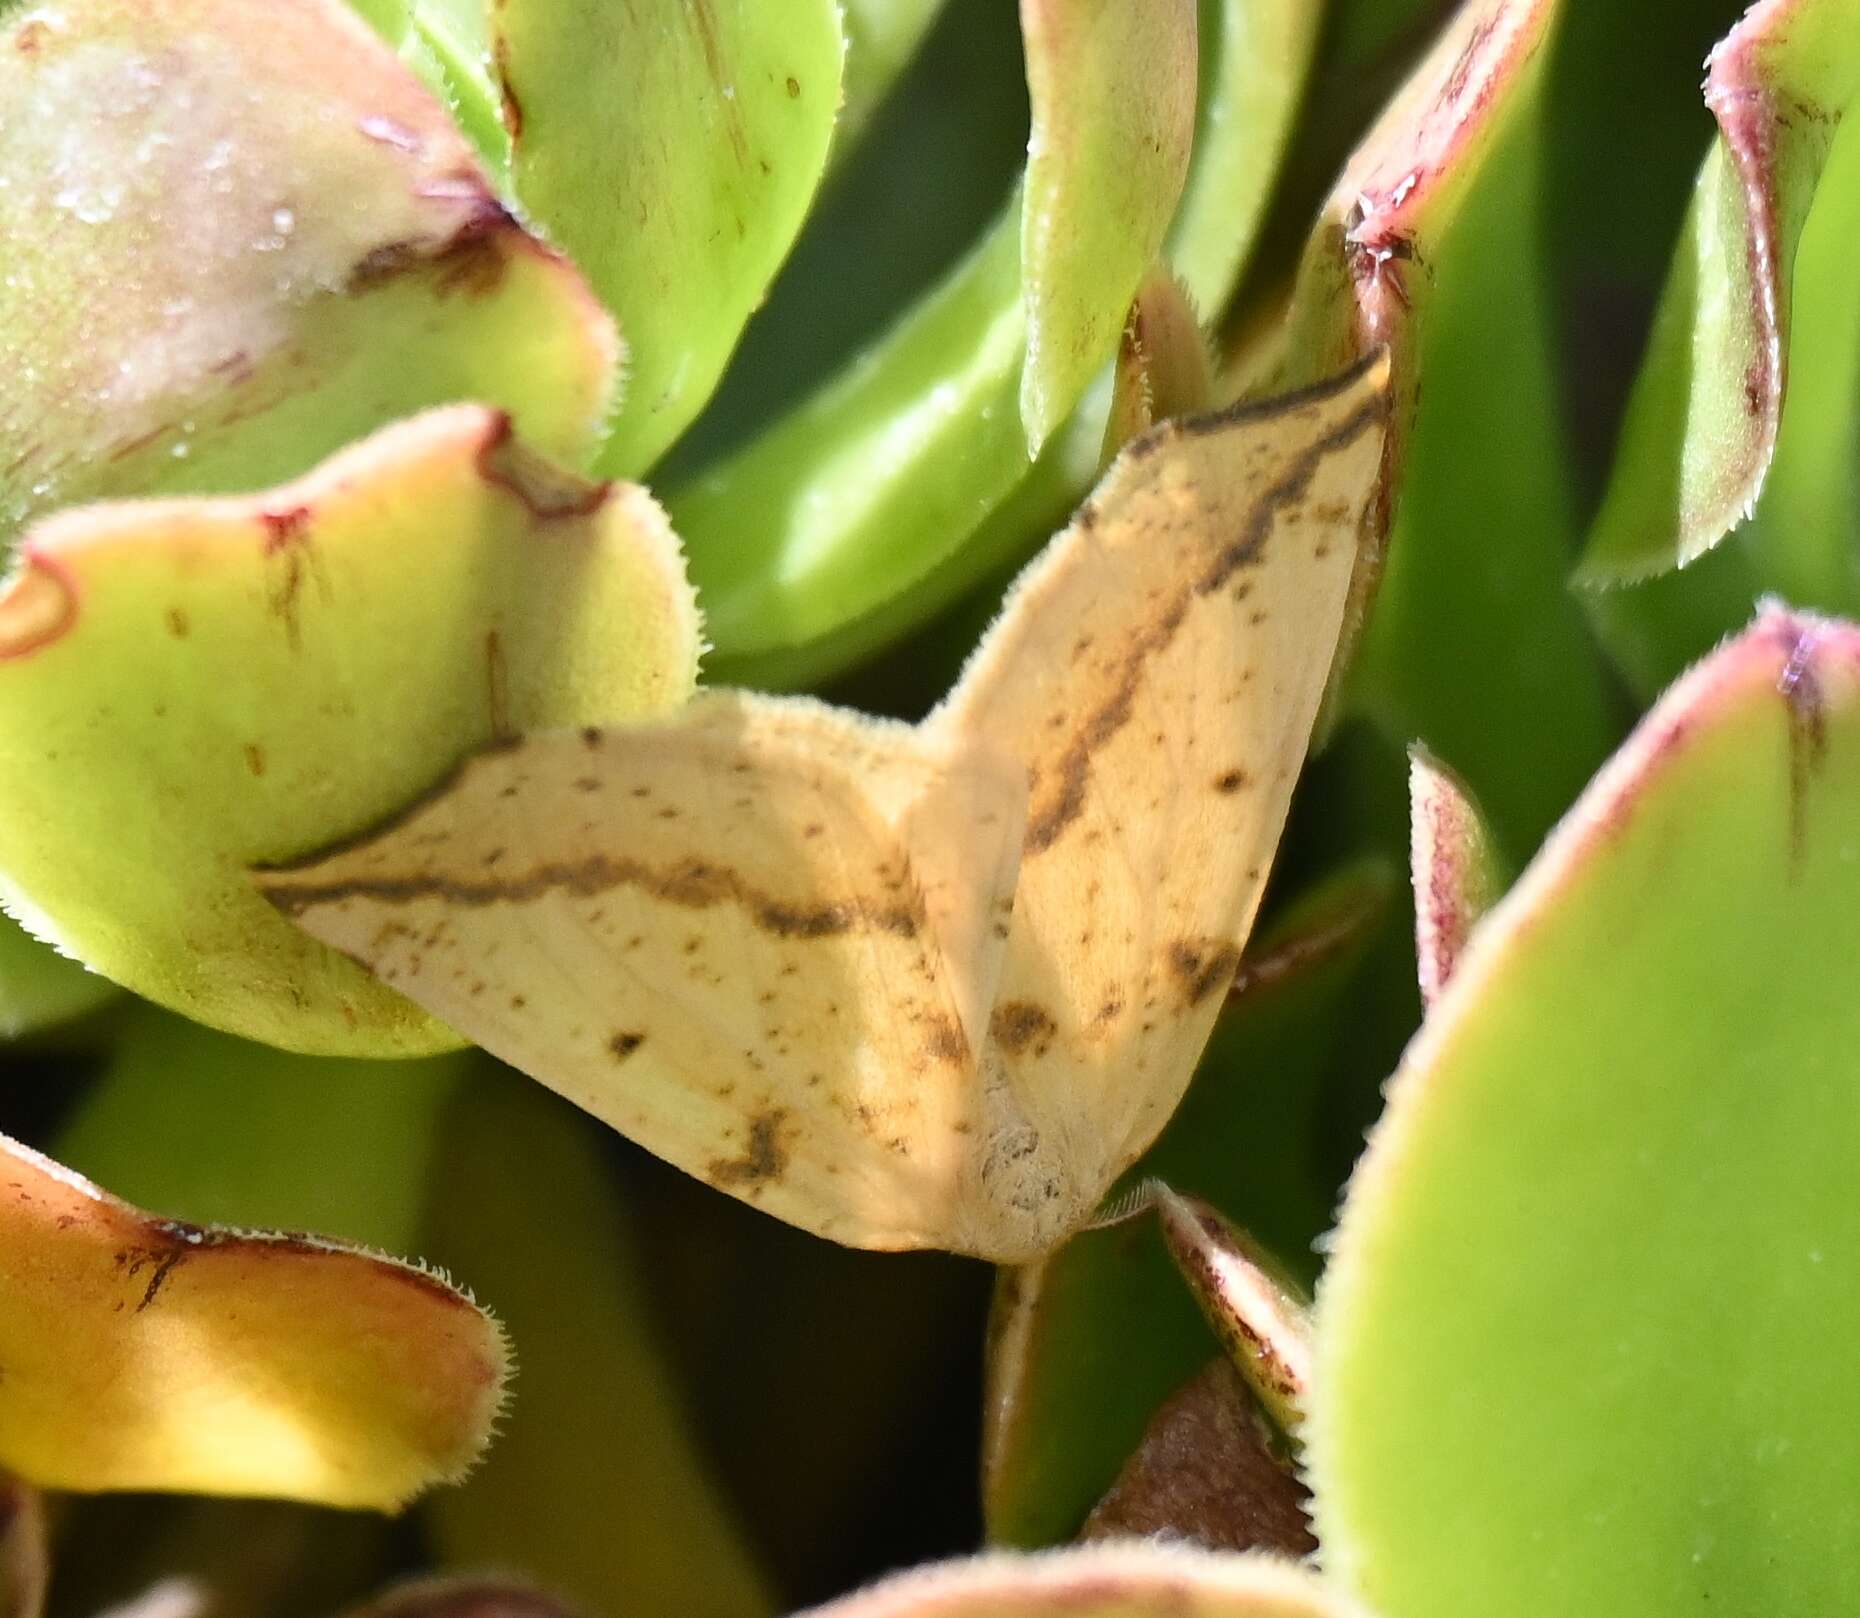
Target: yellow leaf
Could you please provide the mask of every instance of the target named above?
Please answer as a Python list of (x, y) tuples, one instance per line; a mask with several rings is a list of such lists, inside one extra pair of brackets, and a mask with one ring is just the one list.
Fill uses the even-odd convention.
[(46, 1157), (0, 1136), (0, 1462), (41, 1486), (73, 1490), (164, 1490), (280, 1496), (333, 1505), (392, 1509), (430, 1485), (460, 1476), (480, 1454), (502, 1399), (509, 1357), (498, 1325), (443, 1279), (411, 1265), (309, 1236), (190, 1225), (145, 1214)]

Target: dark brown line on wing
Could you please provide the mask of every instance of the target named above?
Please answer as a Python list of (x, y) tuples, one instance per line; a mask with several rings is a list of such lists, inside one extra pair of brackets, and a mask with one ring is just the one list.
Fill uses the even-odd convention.
[(433, 873), (402, 876), (361, 877), (316, 883), (270, 882), (263, 885), (267, 898), (281, 912), (294, 917), (316, 908), (358, 898), (389, 904), (406, 904), (430, 897), (473, 909), (503, 902), (522, 903), (557, 891), (587, 898), (624, 886), (635, 887), (665, 902), (699, 910), (729, 902), (740, 906), (759, 929), (784, 938), (820, 938), (867, 930), (913, 938), (924, 921), (921, 898), (882, 904), (859, 898), (821, 902), (796, 902), (758, 890), (733, 869), (700, 859), (686, 859), (666, 869), (654, 869), (639, 861), (596, 854), (577, 861), (544, 863), (519, 876), (474, 880)]
[(1283, 510), (1303, 497), (1325, 458), (1347, 446), (1383, 417), (1386, 402), (1378, 395), (1308, 448), (1286, 474), (1259, 496), (1239, 537), (1221, 549), (1203, 575), (1173, 599), (1158, 619), (1138, 636), (1123, 660), (1121, 677), (1113, 694), (1081, 725), (1057, 765), (1058, 787), (1053, 803), (1031, 818), (1024, 847), (1026, 854), (1035, 856), (1050, 847), (1082, 811), (1092, 756), (1129, 722), (1148, 662), (1171, 644), (1187, 615), (1194, 596), (1207, 596), (1223, 588), (1237, 571), (1257, 559)]

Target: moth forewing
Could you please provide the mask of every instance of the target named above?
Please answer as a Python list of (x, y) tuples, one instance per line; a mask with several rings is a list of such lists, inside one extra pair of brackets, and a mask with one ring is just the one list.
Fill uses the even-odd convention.
[(981, 745), (923, 743), (909, 727), (858, 718), (813, 702), (712, 693), (668, 723), (536, 735), (478, 758), (403, 820), (344, 853), (260, 879), (275, 904), (472, 1038), (678, 1166), (793, 1223), (843, 1242), (875, 1248), (950, 1244), (961, 1161), (978, 1126), (973, 1048), (967, 1029), (1001, 944), (991, 934), (1010, 903), (1024, 804), (1024, 774)]
[(1017, 1152), (977, 1171), (999, 1183), (1003, 1245), (1011, 1225), (1052, 1234), (1074, 1228), (1167, 1121), (1187, 1084), (1227, 988), (1261, 895), (1338, 641), (1347, 591), (1381, 461), (1387, 365), (1379, 355), (1334, 382), (1291, 398), (1164, 427), (1128, 448), (1064, 534), (1027, 573), (930, 729), (988, 740), (1029, 767), (1028, 827), (1010, 937), (983, 1070), (998, 1112), (1022, 1128)]

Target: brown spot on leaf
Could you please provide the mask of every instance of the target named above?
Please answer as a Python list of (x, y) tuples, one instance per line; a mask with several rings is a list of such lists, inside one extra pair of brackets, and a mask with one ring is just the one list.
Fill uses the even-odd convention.
[(480, 477), (516, 497), (538, 521), (591, 516), (601, 508), (610, 493), (609, 485), (588, 480), (559, 467), (517, 442), (509, 415), (498, 412), (475, 458)]
[(265, 773), (267, 765), (266, 755), (261, 745), (255, 742), (244, 743), (243, 751), (249, 772), (255, 777), (262, 777)]

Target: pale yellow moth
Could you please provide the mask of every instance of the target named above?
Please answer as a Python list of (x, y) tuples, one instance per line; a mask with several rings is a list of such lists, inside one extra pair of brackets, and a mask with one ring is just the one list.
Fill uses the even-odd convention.
[(1108, 1186), (1152, 1141), (1179, 1102), (1222, 1002), (1258, 903), (1333, 660), (1382, 455), (1387, 366), (1379, 355), (1332, 381), (1292, 397), (1162, 426), (1126, 448), (1070, 525), (1027, 570), (945, 704), (915, 728), (792, 699), (713, 691), (664, 722), (533, 735), (481, 755), (393, 824), (330, 854), (259, 880), (280, 909), (463, 1033), (680, 1167), (801, 1227), (857, 1247), (939, 1247), (1010, 1263), (1029, 1260), (1090, 1219)]

